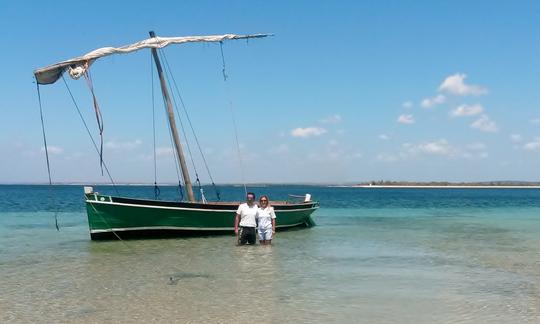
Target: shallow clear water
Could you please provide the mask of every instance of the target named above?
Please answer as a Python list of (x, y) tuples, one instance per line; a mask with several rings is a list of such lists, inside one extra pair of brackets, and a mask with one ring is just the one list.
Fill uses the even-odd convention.
[[(51, 194), (46, 186), (0, 186), (0, 322), (120, 322), (144, 321), (165, 322), (278, 322), (445, 323), (540, 322), (540, 189), (377, 189), (277, 186), (251, 188), (258, 194), (268, 194), (275, 199), (284, 199), (288, 193), (297, 194), (311, 193), (322, 205), (313, 217), (319, 226), (309, 229), (278, 232), (272, 246), (235, 247), (233, 236), (228, 235), (196, 238), (92, 242), (89, 238), (81, 186), (56, 186)], [(119, 187), (120, 195), (152, 197), (152, 187)], [(223, 199), (240, 199), (243, 187), (220, 187)], [(59, 209), (60, 233), (54, 227), (54, 209)], [(175, 198), (174, 188), (162, 188), (163, 197)], [(112, 187), (102, 187), (98, 191), (112, 193)], [(212, 188), (206, 188), (208, 198), (212, 198)]]

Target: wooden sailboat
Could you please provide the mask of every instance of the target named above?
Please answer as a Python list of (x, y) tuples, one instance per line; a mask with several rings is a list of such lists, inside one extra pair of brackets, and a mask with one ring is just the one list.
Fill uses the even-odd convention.
[[(80, 57), (55, 64), (33, 71), (38, 85), (53, 84), (67, 71), (72, 78), (88, 77), (88, 69), (98, 58), (110, 55), (127, 53), (146, 48), (151, 49), (158, 74), (163, 97), (166, 105), (167, 115), (176, 155), (184, 181), (187, 201), (169, 201), (132, 198), (104, 195), (94, 192), (93, 187), (85, 187), (85, 198), (91, 239), (152, 234), (152, 235), (167, 234), (180, 235), (210, 232), (232, 233), (233, 229), (234, 214), (239, 202), (220, 202), (196, 201), (175, 120), (174, 112), (163, 70), (157, 50), (171, 44), (180, 44), (194, 42), (222, 42), (227, 40), (260, 38), (268, 36), (267, 34), (244, 35), (235, 35), (231, 34), (208, 36), (170, 37), (157, 37), (150, 31), (150, 38), (133, 44), (117, 48), (111, 47), (100, 48)], [(272, 203), (276, 212), (278, 229), (299, 226), (311, 227), (314, 223), (310, 216), (319, 206), (318, 202), (312, 200), (307, 193), (303, 202), (293, 203), (285, 201)], [(94, 104), (97, 116), (101, 115), (94, 95)]]

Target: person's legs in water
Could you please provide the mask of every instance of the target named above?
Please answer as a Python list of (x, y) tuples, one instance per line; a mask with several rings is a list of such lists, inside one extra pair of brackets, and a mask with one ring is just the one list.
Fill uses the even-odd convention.
[(259, 238), (259, 242), (261, 245), (264, 244), (265, 241), (264, 230), (260, 228), (258, 228), (257, 233)]
[(255, 228), (249, 227), (240, 227), (239, 232), (239, 236), (238, 245), (245, 245), (247, 244), (254, 245), (256, 242)]
[(255, 228), (253, 227), (248, 227), (246, 233), (247, 231), (247, 243), (253, 245), (256, 243), (256, 237)]
[(259, 229), (258, 232), (259, 236), (259, 240), (260, 244), (264, 245), (271, 244), (272, 234), (272, 229)]

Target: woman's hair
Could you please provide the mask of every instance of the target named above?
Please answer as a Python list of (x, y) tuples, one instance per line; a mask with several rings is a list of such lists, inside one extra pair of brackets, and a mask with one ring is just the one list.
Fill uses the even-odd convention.
[(270, 207), (270, 201), (267, 195), (261, 195), (259, 199), (259, 201), (264, 198), (267, 200), (267, 207)]

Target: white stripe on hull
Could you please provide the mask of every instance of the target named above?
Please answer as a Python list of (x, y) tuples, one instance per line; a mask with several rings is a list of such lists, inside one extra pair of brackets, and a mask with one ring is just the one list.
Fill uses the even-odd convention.
[[(202, 211), (221, 212), (232, 213), (236, 212), (236, 208), (229, 210), (206, 209), (196, 208), (175, 207), (167, 206), (157, 206), (147, 205), (135, 204), (121, 203), (104, 201), (86, 200), (87, 203), (94, 204), (99, 204), (114, 205), (132, 207), (142, 207), (147, 208), (164, 209), (177, 210), (198, 211)], [(319, 208), (316, 205), (315, 207), (307, 208), (297, 209), (277, 210), (276, 212), (280, 213), (284, 212), (303, 211)]]
[[(156, 230), (172, 230), (195, 231), (234, 231), (234, 227), (188, 227), (166, 226), (148, 226), (146, 227), (133, 227), (123, 228), (101, 229), (91, 229), (89, 232), (93, 234), (98, 233), (119, 232), (128, 231)], [(304, 222), (294, 224), (286, 225), (280, 225), (276, 227), (278, 228), (293, 227), (298, 226), (304, 224)]]

